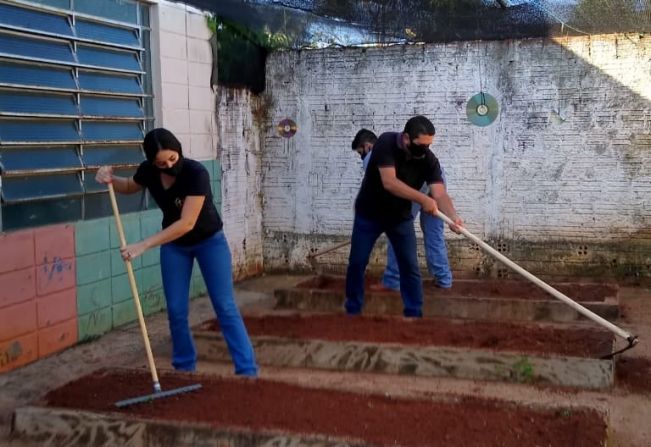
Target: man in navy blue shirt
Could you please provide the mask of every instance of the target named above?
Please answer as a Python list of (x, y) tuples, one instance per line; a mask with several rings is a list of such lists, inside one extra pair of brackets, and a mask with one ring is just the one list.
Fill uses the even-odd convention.
[[(455, 222), (451, 229), (457, 232), (464, 222), (458, 215), (444, 185), (439, 162), (429, 148), (433, 141), (435, 129), (431, 121), (421, 115), (408, 120), (403, 133), (388, 132), (381, 135), (374, 146), (355, 205), (355, 216), (346, 281), (346, 301), (345, 306), (347, 313), (353, 315), (361, 313), (364, 299), (364, 275), (375, 241), (385, 232), (394, 249), (400, 274), (400, 290), (404, 305), (404, 315), (408, 317), (421, 317), (423, 297), (422, 282), (417, 260), (416, 239), (413, 222), (412, 201), (421, 205), (421, 212), (436, 215), (439, 208)], [(424, 182), (429, 185), (431, 197), (419, 191)]]
[[(429, 273), (436, 279), (436, 286), (440, 288), (452, 288), (452, 272), (449, 264), (447, 248), (445, 237), (445, 226), (443, 220), (430, 214), (420, 212), (420, 204), (412, 202), (412, 214), (415, 218), (419, 215), (420, 225), (423, 235), (426, 262)], [(387, 261), (381, 284), (370, 285), (370, 290), (382, 291), (391, 290), (400, 291), (400, 279), (399, 270), (395, 254), (390, 242), (387, 243)], [(362, 160), (365, 172), (371, 157), (372, 149), (377, 140), (377, 136), (371, 131), (367, 129), (359, 129), (352, 142), (352, 149), (359, 154)], [(420, 191), (426, 194), (429, 190), (429, 186), (424, 184)], [(445, 184), (445, 172), (441, 165), (441, 174)]]

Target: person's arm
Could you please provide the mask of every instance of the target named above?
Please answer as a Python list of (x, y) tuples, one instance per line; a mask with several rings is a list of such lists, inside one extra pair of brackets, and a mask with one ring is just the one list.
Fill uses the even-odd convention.
[(112, 183), (115, 191), (122, 194), (132, 194), (142, 190), (142, 186), (134, 181), (133, 177), (121, 177), (113, 175), (113, 168), (110, 166), (103, 166), (98, 171), (96, 175), (96, 181), (103, 184)]
[(175, 240), (186, 234), (194, 228), (197, 220), (206, 198), (205, 196), (187, 196), (184, 202), (180, 219), (168, 227), (147, 238), (140, 242), (125, 246), (121, 250), (123, 259), (128, 260), (132, 260), (143, 253), (147, 250)]
[(426, 205), (429, 205), (430, 213), (433, 204), (434, 208), (433, 213), (436, 213), (436, 203), (432, 204), (432, 198), (413, 188), (412, 188), (397, 178), (395, 168), (394, 166), (379, 167), (382, 184), (385, 190), (398, 197), (419, 203), (424, 210)]

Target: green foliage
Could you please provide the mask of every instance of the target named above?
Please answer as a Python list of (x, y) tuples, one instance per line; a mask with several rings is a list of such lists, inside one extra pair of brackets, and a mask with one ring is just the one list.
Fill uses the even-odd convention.
[(272, 32), (266, 27), (261, 30), (254, 30), (235, 22), (224, 19), (216, 15), (207, 18), (208, 26), (211, 31), (217, 36), (217, 41), (220, 48), (224, 47), (226, 43), (236, 40), (244, 40), (259, 47), (268, 51), (273, 51), (283, 49), (288, 49), (292, 47), (292, 39), (286, 33), (280, 32)]
[(559, 410), (557, 414), (562, 417), (565, 418), (571, 417), (573, 413), (571, 409), (569, 408), (564, 408), (560, 410)]
[(247, 88), (256, 94), (261, 93), (265, 87), (265, 63), (268, 53), (280, 49), (291, 48), (292, 40), (284, 33), (279, 32), (273, 33), (266, 27), (260, 30), (252, 29), (244, 25), (216, 16), (207, 17), (208, 28), (213, 32), (212, 44), (217, 56), (216, 67), (213, 68), (213, 82), (227, 87), (240, 88)]
[(534, 378), (534, 367), (526, 356), (523, 356), (516, 362), (511, 366), (511, 370), (513, 374), (516, 381), (524, 383), (528, 383), (533, 382)]

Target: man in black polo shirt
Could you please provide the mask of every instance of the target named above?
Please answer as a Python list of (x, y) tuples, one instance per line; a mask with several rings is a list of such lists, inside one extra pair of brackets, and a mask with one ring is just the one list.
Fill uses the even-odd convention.
[[(417, 259), (416, 243), (411, 202), (420, 203), (422, 212), (436, 215), (438, 207), (456, 223), (451, 228), (455, 232), (464, 223), (457, 214), (444, 185), (438, 160), (429, 148), (433, 141), (435, 130), (433, 123), (423, 116), (415, 116), (408, 121), (402, 133), (388, 132), (381, 135), (375, 144), (355, 205), (355, 216), (346, 281), (346, 300), (345, 307), (348, 314), (355, 315), (361, 313), (364, 299), (364, 274), (375, 242), (382, 233), (386, 233), (394, 249), (400, 273), (400, 289), (404, 305), (404, 316), (409, 317), (421, 317), (423, 298), (422, 282)], [(431, 197), (418, 191), (425, 181), (430, 187)]]

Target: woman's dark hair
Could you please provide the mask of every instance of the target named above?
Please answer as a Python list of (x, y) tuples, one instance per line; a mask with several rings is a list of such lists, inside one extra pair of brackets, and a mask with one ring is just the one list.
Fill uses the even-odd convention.
[(172, 132), (164, 128), (158, 128), (152, 130), (146, 134), (143, 144), (146, 158), (150, 163), (154, 161), (158, 152), (165, 149), (175, 151), (182, 157), (182, 145)]
[(435, 135), (435, 128), (430, 120), (423, 116), (415, 116), (408, 120), (405, 127), (404, 132), (408, 134), (411, 140), (415, 140), (422, 135), (428, 135), (432, 136)]

